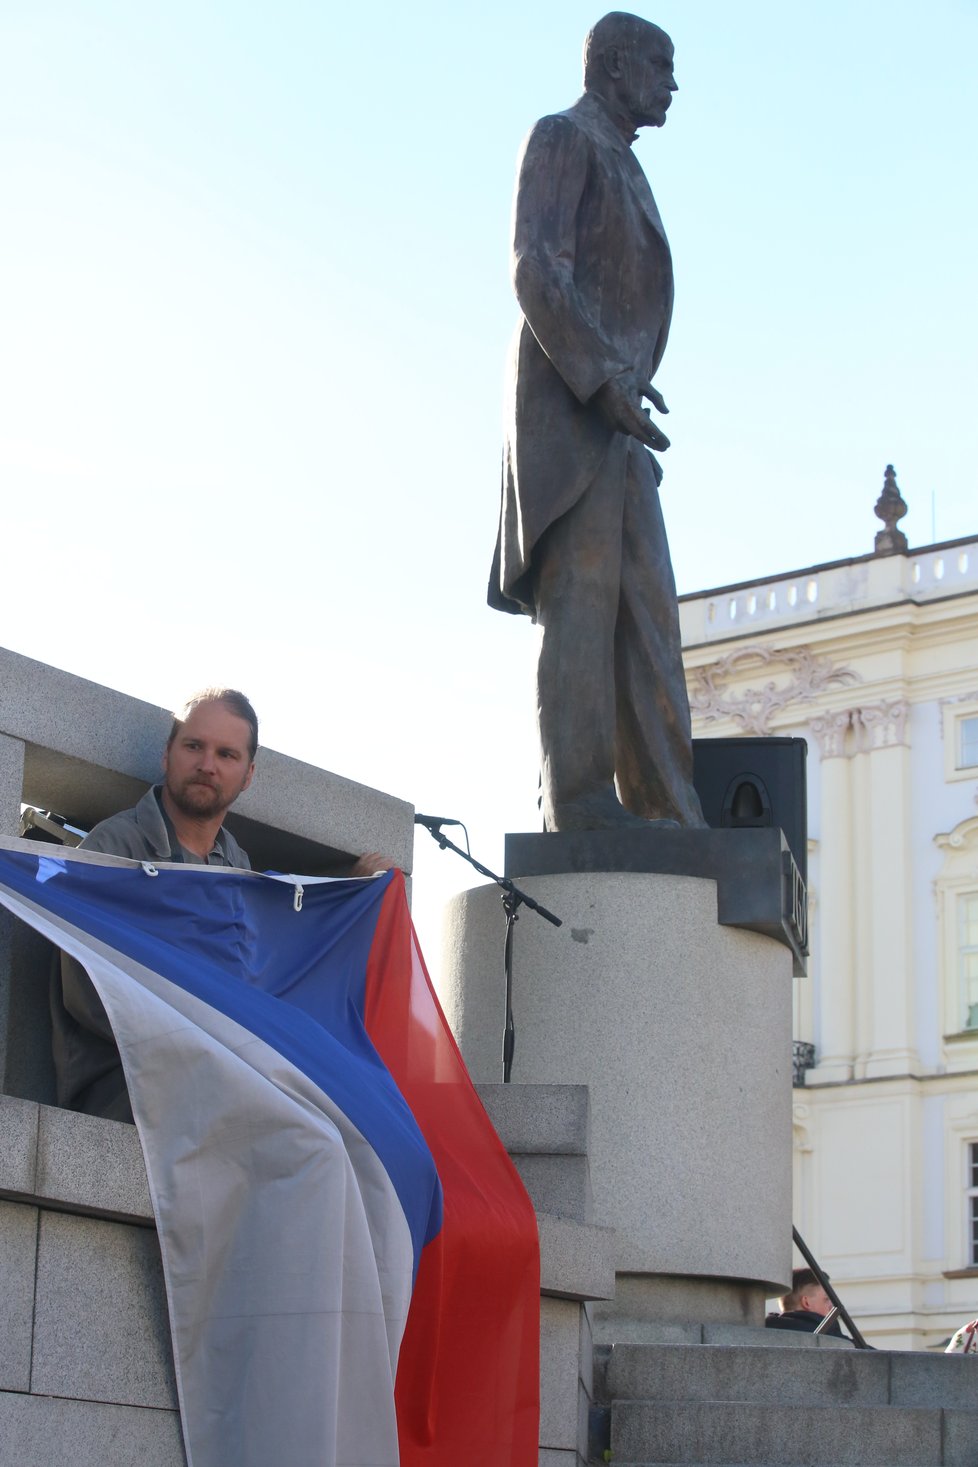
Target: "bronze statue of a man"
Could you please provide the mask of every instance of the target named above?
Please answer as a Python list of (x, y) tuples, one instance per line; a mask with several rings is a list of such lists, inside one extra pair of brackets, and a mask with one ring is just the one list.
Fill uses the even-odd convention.
[(531, 614), (539, 625), (538, 704), (545, 825), (548, 830), (600, 829), (662, 821), (695, 827), (704, 823), (693, 784), (690, 721), (682, 663), (675, 585), (658, 495), (661, 468), (650, 450), (668, 448), (668, 440), (641, 406), (644, 397), (661, 413), (666, 406), (651, 381), (665, 348), (674, 299), (671, 254), (648, 182), (630, 147), (640, 127), (662, 127), (675, 89), (672, 42), (660, 28), (627, 13), (611, 13), (596, 24), (584, 44), (584, 95), (571, 109), (538, 121), (522, 149), (514, 208), (513, 280), (522, 318), (514, 343), (508, 377), (501, 523), (489, 594), (492, 607)]

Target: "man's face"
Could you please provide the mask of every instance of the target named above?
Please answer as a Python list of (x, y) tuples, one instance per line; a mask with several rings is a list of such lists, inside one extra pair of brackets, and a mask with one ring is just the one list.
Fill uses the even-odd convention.
[(254, 770), (250, 754), (250, 728), (247, 722), (233, 713), (223, 703), (211, 702), (198, 705), (178, 730), (172, 742), (165, 750), (162, 762), (165, 788), (174, 805), (186, 815), (206, 818), (221, 815), (250, 784)]
[(678, 89), (673, 70), (674, 50), (671, 42), (665, 34), (650, 29), (648, 35), (621, 52), (622, 74), (619, 83), (619, 93), (621, 100), (633, 119), (636, 127), (660, 127), (664, 124), (673, 93)]
[(818, 1284), (812, 1284), (801, 1298), (801, 1307), (817, 1314), (823, 1317), (830, 1312), (833, 1306), (827, 1294), (822, 1286)]

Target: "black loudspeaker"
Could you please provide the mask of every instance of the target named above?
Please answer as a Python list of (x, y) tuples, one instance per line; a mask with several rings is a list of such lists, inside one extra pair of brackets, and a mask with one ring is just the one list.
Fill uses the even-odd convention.
[(807, 886), (807, 743), (800, 737), (734, 737), (693, 739), (694, 784), (708, 825), (714, 828), (772, 826), (782, 829), (803, 883)]

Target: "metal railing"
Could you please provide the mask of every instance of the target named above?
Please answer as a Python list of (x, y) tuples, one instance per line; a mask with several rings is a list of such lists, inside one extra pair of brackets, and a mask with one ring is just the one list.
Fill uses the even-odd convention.
[[(797, 1229), (793, 1227), (792, 1232), (794, 1244), (814, 1274), (818, 1283), (822, 1287), (848, 1331), (855, 1346), (860, 1349), (872, 1349), (867, 1343), (846, 1309), (827, 1276), (821, 1268), (811, 1251), (805, 1243)], [(826, 1324), (831, 1322), (831, 1318), (826, 1316)]]
[(792, 1046), (793, 1083), (794, 1087), (805, 1086), (805, 1073), (815, 1065), (815, 1047), (813, 1043), (793, 1039)]

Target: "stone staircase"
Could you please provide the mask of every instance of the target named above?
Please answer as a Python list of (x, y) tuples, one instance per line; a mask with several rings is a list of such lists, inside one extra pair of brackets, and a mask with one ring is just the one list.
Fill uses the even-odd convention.
[(972, 1358), (907, 1352), (861, 1351), (801, 1334), (744, 1329), (742, 1344), (655, 1343), (615, 1345), (602, 1356), (596, 1375), (596, 1389), (604, 1404), (605, 1435), (592, 1442), (592, 1454), (600, 1461), (605, 1447), (616, 1467), (796, 1467), (978, 1467), (978, 1367)]

